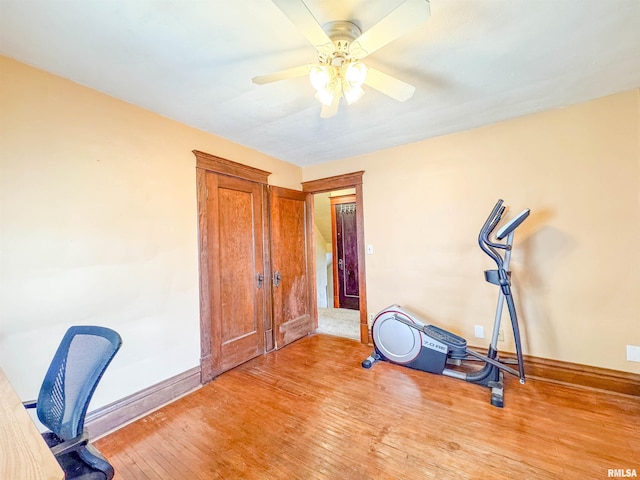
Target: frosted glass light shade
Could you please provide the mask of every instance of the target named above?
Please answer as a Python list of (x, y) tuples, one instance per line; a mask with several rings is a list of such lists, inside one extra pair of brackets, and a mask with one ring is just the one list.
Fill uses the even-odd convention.
[(349, 106), (362, 97), (364, 95), (364, 91), (361, 87), (357, 86), (351, 86), (344, 84), (342, 92), (343, 92), (343, 96)]
[(310, 71), (310, 80), (311, 84), (316, 91), (320, 91), (326, 89), (329, 84), (331, 79), (331, 75), (327, 68), (322, 66), (313, 66)]
[(320, 103), (324, 105), (329, 106), (333, 103), (335, 93), (325, 88), (325, 89), (318, 90), (315, 96), (315, 97)]
[(361, 87), (364, 83), (366, 79), (367, 72), (367, 68), (362, 62), (357, 61), (348, 64), (346, 68), (345, 77), (348, 84), (352, 87)]

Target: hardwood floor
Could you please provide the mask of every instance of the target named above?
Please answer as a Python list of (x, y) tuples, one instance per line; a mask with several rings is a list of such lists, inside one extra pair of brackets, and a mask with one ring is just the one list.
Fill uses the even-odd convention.
[(488, 390), (474, 385), (381, 362), (368, 371), (360, 367), (360, 362), (370, 354), (370, 348), (348, 339), (318, 334), (298, 341), (277, 352), (262, 356), (223, 374), (199, 390), (97, 441), (96, 445), (116, 468), (116, 479), (290, 479), (593, 479), (608, 478), (610, 469), (633, 469), (640, 474), (640, 399), (531, 380), (522, 385), (509, 377), (505, 392), (505, 409), (490, 406)]

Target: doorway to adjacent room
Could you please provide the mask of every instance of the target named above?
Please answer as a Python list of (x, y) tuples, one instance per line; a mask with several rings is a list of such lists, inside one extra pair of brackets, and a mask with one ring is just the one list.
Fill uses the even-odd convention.
[(318, 327), (317, 332), (360, 340), (359, 286), (358, 271), (358, 252), (355, 189), (351, 189), (319, 193), (314, 195), (314, 228), (316, 255), (316, 285), (318, 312)]
[(318, 332), (359, 340), (366, 343), (369, 338), (366, 308), (366, 293), (364, 265), (363, 225), (361, 179), (363, 171), (355, 173), (303, 183), (303, 190), (314, 194), (313, 199), (316, 275), (316, 288), (318, 312)]

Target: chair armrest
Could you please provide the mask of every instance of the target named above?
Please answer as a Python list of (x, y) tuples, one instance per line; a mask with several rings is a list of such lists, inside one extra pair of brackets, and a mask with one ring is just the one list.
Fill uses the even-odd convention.
[(28, 401), (22, 402), (24, 407), (27, 409), (36, 408), (37, 404), (37, 401), (35, 400), (30, 400), (32, 401)]
[(88, 442), (88, 435), (85, 429), (82, 434), (78, 436), (58, 444), (54, 446), (50, 449), (54, 456), (58, 457), (58, 456), (77, 450), (81, 447), (85, 446)]

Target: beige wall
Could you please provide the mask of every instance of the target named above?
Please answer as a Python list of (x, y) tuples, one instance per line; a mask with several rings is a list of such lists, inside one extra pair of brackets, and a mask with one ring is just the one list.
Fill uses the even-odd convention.
[(0, 247), (0, 363), (23, 399), (34, 397), (58, 342), (70, 324), (100, 324), (114, 328), (122, 334), (125, 343), (97, 390), (92, 409), (123, 397), (198, 365), (200, 348), (195, 158), (191, 151), (197, 149), (272, 172), (271, 184), (299, 189), (302, 169), (141, 109), (68, 81), (0, 56), (1, 83), (0, 88)]
[[(484, 325), (487, 336), (493, 322), (496, 288), (483, 280), (483, 270), (495, 267), (477, 245), (478, 231), (496, 200), (502, 197), (515, 213), (528, 206), (533, 214), (517, 232), (513, 263), (515, 292), (523, 329), (525, 354), (639, 373), (640, 364), (626, 361), (626, 344), (640, 345), (640, 89), (577, 105), (345, 160), (303, 168), (304, 181), (365, 169), (364, 190), (365, 243), (374, 245), (374, 254), (367, 257), (367, 289), (370, 314), (396, 302), (469, 339), (471, 344), (485, 345), (486, 341), (473, 339), (474, 325)], [(513, 351), (513, 344), (508, 340), (499, 347)]]

